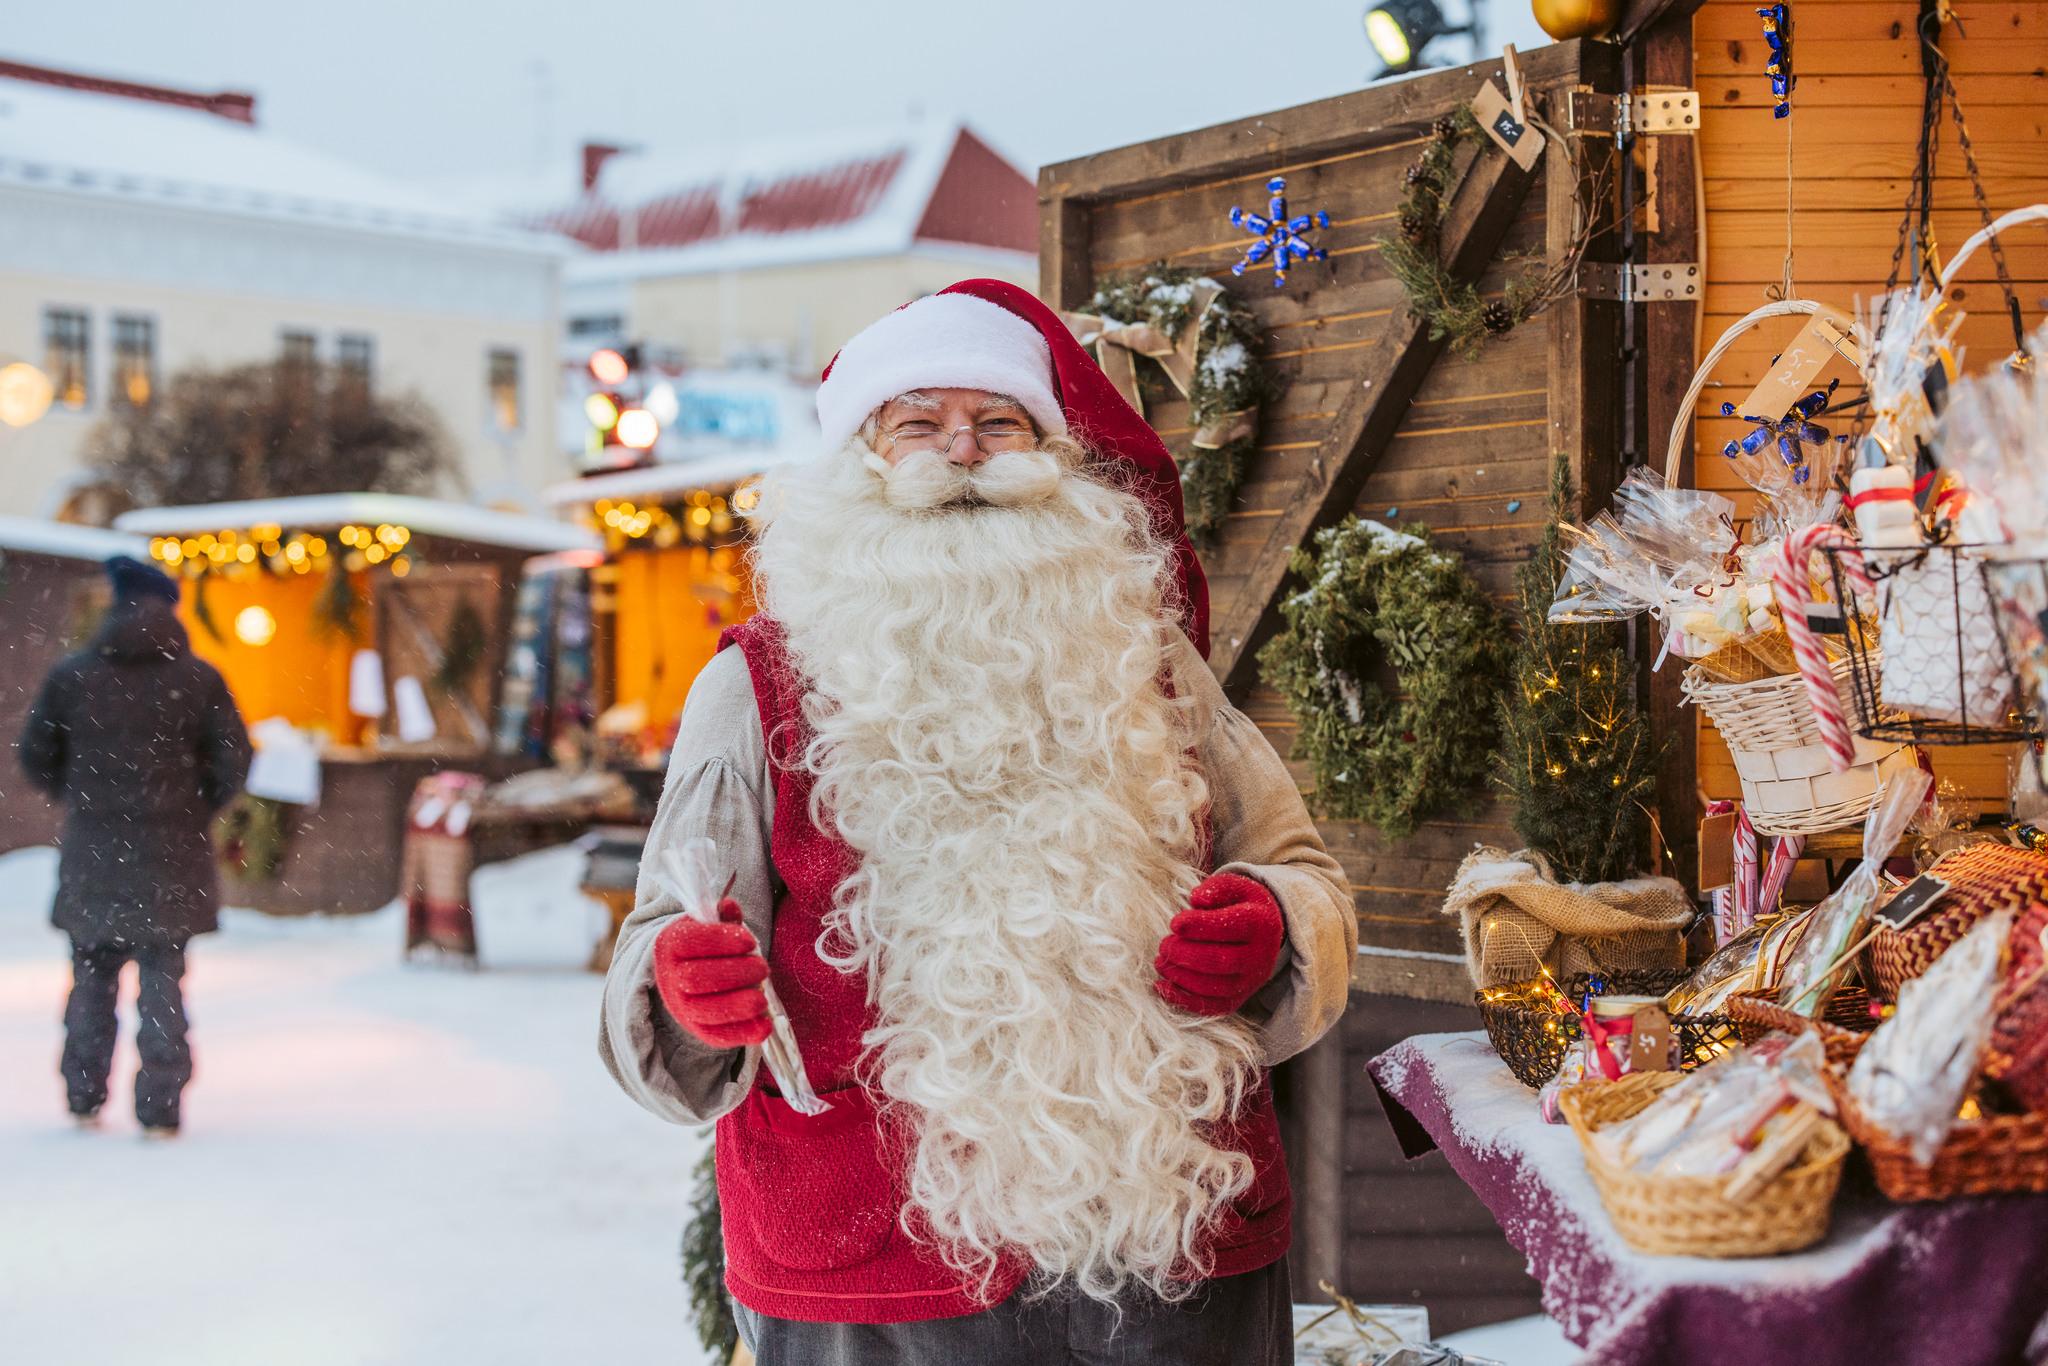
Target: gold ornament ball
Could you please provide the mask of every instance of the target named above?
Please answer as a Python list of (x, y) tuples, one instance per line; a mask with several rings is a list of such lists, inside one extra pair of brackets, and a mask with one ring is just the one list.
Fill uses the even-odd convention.
[(1533, 0), (1533, 14), (1540, 27), (1552, 38), (1560, 41), (1600, 36), (1612, 30), (1619, 20), (1621, 9), (1620, 0)]

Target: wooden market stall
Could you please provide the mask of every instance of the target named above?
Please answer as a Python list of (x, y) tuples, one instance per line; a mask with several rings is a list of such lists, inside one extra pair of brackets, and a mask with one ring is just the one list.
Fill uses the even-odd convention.
[(752, 451), (583, 477), (551, 487), (546, 497), (604, 538), (605, 562), (592, 571), (593, 663), (600, 754), (604, 762), (623, 771), (658, 775), (664, 771), (683, 704), (697, 675), (715, 653), (721, 631), (753, 615), (754, 597), (741, 517), (754, 495), (745, 482), (787, 458), (776, 451)]
[(311, 741), (319, 759), (318, 802), (292, 805), (281, 863), (273, 877), (229, 877), (233, 899), (271, 911), (362, 911), (385, 903), (397, 887), (406, 808), (419, 778), (452, 767), (497, 776), (520, 763), (494, 754), (492, 724), (504, 687), (503, 661), (521, 566), (535, 555), (597, 555), (598, 538), (564, 523), (428, 499), (369, 492), (137, 510), (117, 519), (121, 530), (148, 538), (147, 553), (184, 583), (181, 613), (199, 654), (220, 669), (257, 738), (281, 722)]
[[(147, 556), (147, 540), (117, 532), (26, 518), (0, 517), (0, 635), (6, 639), (7, 671), (0, 683), (0, 735), (10, 747), (19, 735), (47, 672), (61, 657), (87, 643), (111, 596), (102, 565), (118, 554), (139, 558)], [(62, 822), (62, 809), (27, 784), (12, 761), (0, 773), (0, 851), (54, 843)]]
[[(1502, 61), (1478, 63), (1052, 165), (1040, 173), (1043, 297), (1082, 316), (1105, 310), (1101, 289), (1161, 264), (1213, 279), (1248, 314), (1266, 384), (1240, 483), (1204, 556), (1212, 593), (1213, 670), (1285, 757), (1302, 726), (1260, 674), (1258, 650), (1281, 630), (1293, 553), (1349, 514), (1397, 525), (1422, 523), (1504, 609), (1548, 522), (1547, 478), (1561, 456), (1577, 490), (1577, 516), (1600, 510), (1628, 467), (1664, 462), (1664, 437), (1706, 345), (1782, 283), (1848, 311), (1884, 289), (1916, 158), (1926, 76), (1914, 30), (1924, 7), (1910, 0), (1793, 0), (1794, 114), (1775, 119), (1758, 7), (1729, 0), (1636, 0), (1609, 37), (1567, 41), (1518, 56), (1527, 105), (1559, 135), (1531, 171), (1488, 142), (1456, 155), (1445, 187), (1437, 263), (1447, 283), (1471, 283), (1507, 324), (1464, 356), (1415, 315), (1381, 243), (1400, 234), (1416, 161), (1487, 79), (1507, 87)], [(1285, 1069), (1279, 1086), (1297, 1192), (1296, 1285), (1327, 1278), (1360, 1300), (1422, 1298), (1443, 1330), (1531, 1311), (1536, 1289), (1489, 1217), (1440, 1159), (1409, 1165), (1388, 1138), (1363, 1065), (1411, 1033), (1477, 1026), (1457, 918), (1443, 914), (1446, 887), (1475, 843), (1518, 848), (1508, 809), (1481, 793), (1397, 839), (1357, 820), (1318, 821), (1356, 892), (1361, 941), (1352, 1008), (1338, 1032)], [(2040, 153), (2048, 35), (2036, 5), (1964, 3), (1941, 29), (1992, 213), (2048, 199), (2048, 161)], [(1706, 799), (1738, 796), (1725, 748), (1678, 696), (1678, 668), (1651, 672), (1657, 632), (1635, 632), (1641, 698), (1669, 743), (1657, 781), (1657, 865), (1696, 888), (1697, 834)], [(1703, 395), (1683, 482), (1747, 497), (1718, 453), (1738, 427), (1718, 407), (1749, 392), (1796, 329), (1796, 319), (1738, 344)], [(1278, 289), (1266, 267), (1231, 275), (1249, 240), (1232, 210), (1263, 212), (1273, 177), (1327, 260), (1297, 260)], [(1188, 470), (1201, 421), (1154, 349), (1133, 348), (1144, 412)], [(1969, 265), (1953, 298), (1974, 306), (1961, 338), (1983, 365), (2013, 349), (1987, 252)], [(1981, 222), (1952, 123), (1941, 129), (1932, 229), (1949, 250)], [(1987, 807), (2004, 797), (2005, 754), (1976, 746), (1934, 756)], [(1534, 258), (1563, 269), (1571, 285), (1526, 322), (1508, 316), (1511, 286)], [(2004, 245), (2015, 290), (2030, 313), (2043, 305), (2048, 233)], [(1573, 231), (1581, 197), (1610, 207), (1588, 232)], [(1310, 770), (1290, 763), (1313, 801)]]

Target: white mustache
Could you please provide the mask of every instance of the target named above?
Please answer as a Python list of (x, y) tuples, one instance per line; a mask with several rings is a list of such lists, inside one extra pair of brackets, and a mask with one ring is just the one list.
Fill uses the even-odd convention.
[(927, 451), (910, 453), (891, 466), (871, 453), (866, 461), (883, 479), (885, 497), (891, 506), (904, 510), (923, 510), (978, 503), (999, 507), (1023, 506), (1048, 500), (1058, 488), (1064, 472), (1060, 459), (1051, 452), (1036, 449), (1000, 453), (973, 467), (954, 464), (939, 452)]

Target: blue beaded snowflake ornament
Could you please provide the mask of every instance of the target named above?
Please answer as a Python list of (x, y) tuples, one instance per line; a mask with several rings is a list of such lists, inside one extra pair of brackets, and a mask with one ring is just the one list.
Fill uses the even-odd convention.
[(1266, 185), (1271, 195), (1267, 213), (1262, 215), (1234, 205), (1230, 212), (1230, 223), (1256, 236), (1241, 260), (1231, 268), (1234, 275), (1243, 276), (1248, 268), (1271, 260), (1275, 289), (1284, 286), (1288, 269), (1294, 264), (1308, 260), (1327, 261), (1327, 251), (1314, 245), (1303, 234), (1329, 227), (1329, 215), (1324, 211), (1288, 217), (1284, 177), (1273, 177)]

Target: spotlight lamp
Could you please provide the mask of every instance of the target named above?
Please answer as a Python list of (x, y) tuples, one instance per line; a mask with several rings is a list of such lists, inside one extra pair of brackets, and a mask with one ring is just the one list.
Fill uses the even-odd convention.
[(1367, 39), (1385, 66), (1379, 77), (1411, 72), (1427, 64), (1421, 59), (1425, 48), (1436, 38), (1470, 34), (1477, 40), (1476, 9), (1479, 0), (1474, 0), (1475, 21), (1457, 25), (1451, 24), (1435, 0), (1382, 0), (1365, 11), (1363, 25)]

